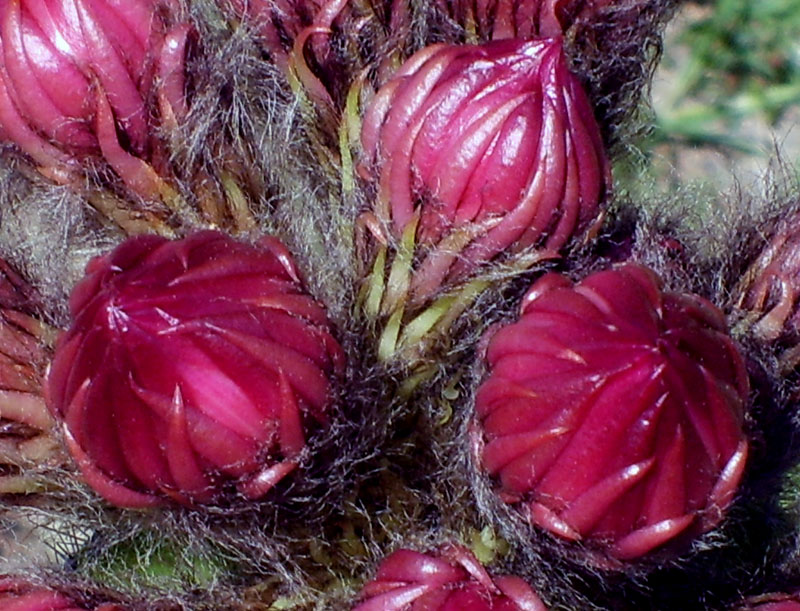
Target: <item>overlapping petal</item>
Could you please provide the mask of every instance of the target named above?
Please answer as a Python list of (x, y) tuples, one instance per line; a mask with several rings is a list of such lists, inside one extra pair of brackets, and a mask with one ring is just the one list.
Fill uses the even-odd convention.
[(0, 493), (24, 493), (37, 489), (37, 483), (25, 472), (32, 467), (59, 464), (63, 458), (60, 454), (57, 442), (52, 435), (53, 423), (42, 396), (42, 377), (50, 354), (45, 342), (50, 333), (49, 327), (34, 316), (37, 302), (34, 291), (12, 267), (0, 258)]
[(613, 0), (437, 0), (436, 5), (447, 15), (469, 31), (474, 32), (483, 39), (530, 38), (541, 36), (557, 36), (567, 30), (576, 20), (588, 18), (605, 6), (611, 4)]
[(800, 217), (795, 214), (784, 220), (771, 237), (763, 250), (742, 277), (738, 306), (758, 317), (754, 329), (757, 336), (766, 341), (773, 341), (785, 336), (795, 344), (800, 336), (800, 317), (797, 310), (797, 305), (800, 294)]
[(376, 94), (365, 115), (361, 137), (363, 151), (362, 174), (378, 184), (376, 214), (398, 235), (419, 216), (418, 242), (438, 246), (422, 266), (425, 283), (434, 285), (500, 253), (536, 245), (554, 252), (595, 222), (610, 185), (609, 168), (598, 128), (588, 100), (577, 78), (569, 72), (559, 38), (528, 40), (503, 40), (480, 45), (432, 45), (412, 56)]
[(329, 378), (342, 368), (342, 350), (331, 334), (324, 309), (303, 291), (289, 253), (277, 240), (268, 237), (256, 245), (240, 243), (220, 233), (207, 230), (174, 242), (150, 235), (131, 239), (106, 256), (93, 260), (71, 296), (72, 327), (61, 337), (48, 379), (48, 400), (52, 410), (64, 420), (67, 442), (87, 481), (110, 502), (124, 506), (152, 505), (171, 497), (183, 502), (208, 502), (217, 499), (226, 482), (233, 481), (244, 496), (259, 497), (297, 466), (310, 425), (325, 422), (331, 395)]
[[(106, 102), (110, 111), (114, 145), (137, 157), (147, 157), (154, 137), (153, 113), (150, 106), (158, 87), (157, 70), (165, 64), (170, 74), (162, 75), (169, 100), (178, 105), (182, 104), (182, 57), (176, 57), (175, 41), (170, 42), (160, 0), (7, 0), (0, 5), (0, 133), (16, 144), (40, 166), (49, 170), (60, 169), (86, 154), (107, 149), (102, 132), (103, 117), (97, 101)], [(126, 180), (127, 174), (123, 169), (119, 174)]]
[(591, 541), (615, 558), (630, 559), (640, 557), (683, 534), (709, 530), (721, 520), (736, 491), (744, 469), (748, 445), (743, 429), (744, 410), (749, 388), (742, 357), (728, 335), (722, 314), (709, 302), (695, 295), (661, 291), (657, 277), (649, 269), (630, 263), (617, 269), (595, 273), (575, 285), (561, 275), (547, 274), (533, 285), (523, 303), (520, 319), (497, 332), (488, 346), (489, 376), (477, 392), (476, 409), (484, 437), (481, 459), (484, 468), (497, 482), (498, 492), (537, 525), (567, 539)]
[(354, 611), (545, 611), (546, 607), (531, 587), (520, 578), (507, 576), (494, 578), (489, 575), (474, 555), (468, 549), (455, 545), (447, 545), (437, 554), (427, 554), (406, 549), (396, 551), (384, 559), (379, 568), (376, 577), (363, 588), (360, 596), (361, 602), (354, 607)]
[[(21, 579), (10, 577), (0, 577), (0, 607), (7, 611), (88, 611), (87, 607), (79, 606), (68, 597), (54, 590), (30, 584)], [(104, 604), (91, 609), (95, 611), (123, 611), (122, 607), (112, 604)]]

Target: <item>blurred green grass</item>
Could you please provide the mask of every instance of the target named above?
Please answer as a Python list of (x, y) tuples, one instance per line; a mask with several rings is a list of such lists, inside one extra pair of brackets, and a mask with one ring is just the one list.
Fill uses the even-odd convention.
[(653, 90), (654, 124), (649, 136), (641, 142), (641, 151), (654, 162), (648, 166), (657, 179), (672, 179), (686, 168), (691, 178), (726, 184), (741, 164), (750, 168), (763, 167), (778, 147), (784, 162), (795, 164), (800, 160), (800, 84), (800, 0), (705, 0), (685, 3), (667, 32), (664, 55)]

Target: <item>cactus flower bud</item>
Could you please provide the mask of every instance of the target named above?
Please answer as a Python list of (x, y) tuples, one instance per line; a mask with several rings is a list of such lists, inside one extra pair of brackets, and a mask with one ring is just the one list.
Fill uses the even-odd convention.
[(365, 586), (361, 594), (362, 601), (352, 611), (412, 611), (416, 610), (437, 611), (545, 611), (546, 607), (529, 585), (519, 578), (507, 576), (493, 579), (470, 551), (458, 545), (446, 545), (438, 555), (421, 553), (405, 549), (398, 550), (387, 557), (381, 564), (375, 578)]
[(178, 26), (168, 34), (160, 0), (73, 0), (66, 2), (46, 2), (39, 0), (9, 0), (0, 4), (0, 136), (13, 142), (33, 159), (45, 174), (61, 181), (67, 181), (79, 158), (99, 151), (131, 189), (144, 197), (153, 197), (159, 187), (152, 168), (143, 160), (149, 157), (154, 143), (153, 121), (148, 103), (157, 96), (161, 109), (172, 120), (186, 112), (183, 97), (183, 53), (189, 26)]
[(53, 423), (42, 396), (41, 377), (49, 356), (45, 343), (50, 328), (33, 316), (35, 296), (31, 287), (4, 261), (0, 260), (0, 493), (23, 493), (38, 489), (38, 485), (26, 472), (27, 468), (46, 463), (57, 464), (62, 460), (57, 441), (50, 435)]
[(483, 39), (530, 38), (541, 36), (556, 36), (562, 34), (578, 19), (585, 19), (601, 8), (611, 3), (612, 0), (476, 0), (437, 0), (437, 6), (458, 23), (470, 31), (474, 30)]
[[(0, 608), (9, 611), (89, 611), (86, 607), (79, 606), (67, 596), (53, 590), (29, 584), (21, 580), (8, 577), (0, 577)], [(94, 611), (123, 611), (122, 607), (112, 604), (105, 604), (93, 607)]]
[(800, 313), (797, 306), (800, 296), (800, 215), (794, 215), (784, 221), (777, 229), (763, 250), (742, 277), (739, 287), (739, 307), (754, 317), (753, 333), (761, 340), (767, 342), (785, 340), (791, 347), (782, 356), (783, 365), (789, 370), (800, 362)]
[(506, 40), (479, 45), (432, 45), (413, 55), (377, 93), (365, 115), (361, 138), (363, 149), (362, 174), (379, 183), (376, 216), (398, 236), (418, 217), (417, 241), (432, 247), (416, 275), (416, 293), (429, 294), (445, 280), (510, 249), (519, 250), (535, 245), (554, 252), (596, 220), (610, 183), (609, 167), (591, 106), (577, 78), (569, 71), (559, 38), (528, 41)]
[(88, 263), (86, 276), (74, 289), (69, 303), (74, 323), (59, 341), (47, 381), (47, 400), (52, 411), (63, 419), (66, 442), (88, 484), (114, 505), (133, 507), (155, 505), (170, 497), (184, 503), (215, 502), (230, 482), (247, 498), (260, 497), (297, 466), (311, 425), (325, 422), (331, 396), (330, 377), (343, 366), (343, 351), (332, 336), (324, 309), (303, 291), (289, 252), (274, 238), (262, 239), (258, 245), (242, 244), (221, 233), (206, 230), (174, 242), (152, 235), (129, 239), (112, 252)]
[(489, 342), (487, 356), (490, 373), (476, 395), (476, 411), (485, 440), (480, 457), (484, 469), (496, 479), (500, 496), (516, 506), (532, 523), (568, 540), (583, 540), (616, 559), (635, 559), (679, 537), (707, 531), (720, 522), (737, 489), (745, 464), (748, 446), (743, 430), (744, 406), (750, 389), (742, 358), (727, 332), (722, 312), (697, 295), (662, 291), (654, 273), (643, 266), (628, 264), (616, 269), (592, 274), (576, 285), (558, 274), (547, 274), (534, 283), (523, 301), (520, 319), (497, 332)]
[(305, 28), (313, 25), (329, 29), (343, 6), (342, 0), (228, 0), (235, 12), (246, 19), (255, 26), (262, 42), (267, 50), (279, 64), (285, 67), (294, 42)]

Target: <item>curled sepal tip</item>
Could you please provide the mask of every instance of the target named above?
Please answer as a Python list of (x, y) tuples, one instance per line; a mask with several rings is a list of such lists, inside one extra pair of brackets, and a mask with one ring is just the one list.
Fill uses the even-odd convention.
[(476, 395), (476, 412), (482, 435), (476, 448), (481, 465), (492, 478), (502, 499), (518, 508), (530, 522), (562, 538), (586, 542), (614, 559), (634, 560), (685, 535), (706, 532), (720, 523), (736, 492), (747, 462), (748, 444), (743, 428), (749, 385), (742, 357), (728, 334), (722, 314), (711, 303), (695, 295), (662, 291), (656, 274), (640, 265), (631, 264), (593, 274), (576, 284), (554, 273), (539, 278), (523, 300), (519, 320), (498, 331), (490, 340), (486, 356), (489, 373)]
[(172, 499), (189, 505), (222, 501), (227, 490), (253, 499), (262, 496), (299, 466), (309, 434), (328, 420), (332, 380), (343, 368), (343, 351), (333, 336), (324, 309), (304, 292), (288, 250), (273, 238), (254, 245), (236, 241), (220, 232), (206, 231), (175, 241), (150, 235), (130, 239), (108, 254), (93, 260), (71, 296), (72, 326), (60, 338), (47, 381), (49, 407), (63, 422), (65, 439), (88, 484), (109, 502), (125, 507), (146, 507)]
[[(168, 157), (156, 131), (161, 127), (173, 128), (188, 112), (184, 90), (185, 54), (189, 25), (171, 25), (177, 16), (170, 2), (155, 0), (129, 0), (125, 3), (108, 0), (76, 0), (72, 2), (44, 2), (36, 0), (11, 0), (0, 5), (0, 135), (27, 153), (45, 176), (62, 183), (79, 184), (84, 158), (95, 155), (105, 158), (132, 191), (145, 199), (159, 198), (142, 175), (154, 172), (155, 159)], [(157, 100), (161, 113), (149, 107)]]
[(410, 223), (417, 222), (415, 244), (422, 256), (413, 283), (413, 292), (420, 300), (465, 275), (475, 267), (501, 254), (507, 256), (532, 247), (552, 255), (596, 223), (610, 188), (610, 171), (600, 133), (587, 97), (576, 77), (568, 69), (560, 38), (529, 40), (506, 40), (477, 45), (434, 44), (413, 55), (375, 95), (364, 116), (361, 138), (363, 153), (359, 173), (377, 186), (374, 215), (400, 240)]

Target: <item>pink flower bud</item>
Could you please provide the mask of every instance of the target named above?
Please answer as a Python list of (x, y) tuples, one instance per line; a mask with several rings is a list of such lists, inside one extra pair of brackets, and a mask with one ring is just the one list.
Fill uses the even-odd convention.
[(438, 555), (421, 553), (405, 549), (398, 550), (383, 560), (375, 578), (364, 587), (360, 597), (362, 601), (352, 611), (545, 611), (546, 607), (527, 583), (516, 577), (504, 577), (492, 578), (469, 550), (458, 545), (446, 545)]
[(500, 497), (516, 506), (532, 523), (566, 539), (587, 541), (618, 559), (635, 559), (683, 535), (705, 532), (718, 524), (736, 492), (746, 461), (748, 445), (743, 429), (743, 416), (749, 385), (742, 358), (728, 334), (722, 312), (697, 295), (662, 291), (653, 271), (630, 263), (613, 270), (592, 274), (576, 285), (558, 274), (547, 274), (535, 282), (524, 299), (519, 320), (501, 330), (489, 342), (487, 357), (490, 374), (477, 393), (476, 409), (484, 437), (481, 459), (484, 468), (496, 479)]
[(14, 142), (40, 166), (51, 174), (63, 173), (76, 159), (90, 153), (101, 152), (126, 182), (135, 182), (140, 159), (148, 154), (153, 136), (152, 121), (148, 104), (156, 89), (156, 81), (163, 81), (164, 87), (158, 92), (162, 108), (180, 114), (183, 110), (183, 54), (188, 28), (182, 25), (168, 35), (160, 12), (161, 0), (71, 0), (60, 2), (41, 0), (9, 0), (0, 5), (0, 130), (4, 138)]
[(27, 468), (45, 464), (58, 464), (62, 462), (58, 444), (51, 434), (53, 421), (42, 396), (42, 374), (49, 358), (49, 349), (44, 345), (50, 329), (33, 315), (36, 297), (32, 288), (4, 261), (0, 258), (0, 467), (0, 493), (23, 493), (38, 489), (37, 482), (26, 473)]
[(264, 238), (256, 245), (240, 243), (219, 232), (205, 231), (174, 242), (151, 235), (130, 239), (112, 252), (89, 263), (85, 277), (74, 289), (69, 303), (74, 323), (59, 341), (46, 384), (49, 408), (63, 420), (66, 441), (87, 482), (111, 503), (130, 507), (154, 505), (170, 497), (181, 502), (210, 502), (218, 499), (229, 481), (247, 498), (260, 497), (298, 465), (311, 424), (325, 422), (331, 396), (329, 378), (343, 367), (343, 351), (332, 336), (324, 309), (303, 291), (289, 252), (274, 238)]
[[(478, 45), (432, 45), (412, 56), (376, 94), (364, 118), (361, 140), (363, 149), (362, 173), (379, 182), (377, 217), (390, 224), (397, 236), (419, 214), (418, 242), (442, 245), (442, 252), (429, 257), (426, 282), (433, 284), (511, 248), (518, 250), (534, 245), (555, 251), (595, 221), (610, 184), (609, 166), (590, 104), (576, 77), (569, 72), (559, 38), (529, 41), (507, 40)], [(468, 242), (458, 259), (454, 243)]]
[[(64, 594), (45, 588), (29, 584), (22, 580), (8, 577), (0, 577), (0, 608), (10, 611), (89, 611), (86, 607), (79, 606)], [(121, 607), (111, 604), (105, 604), (97, 607), (93, 607), (94, 611), (123, 611)]]
[(800, 313), (797, 308), (800, 297), (800, 215), (793, 215), (780, 226), (756, 260), (743, 276), (741, 285), (739, 307), (758, 316), (754, 329), (757, 336), (766, 341), (774, 341), (785, 335), (794, 336), (794, 344), (800, 337)]
[(614, 0), (443, 0), (437, 0), (437, 5), (457, 22), (469, 30), (476, 30), (479, 36), (486, 39), (529, 38), (540, 36), (557, 36), (564, 32), (578, 19), (586, 19), (603, 7), (610, 4)]

